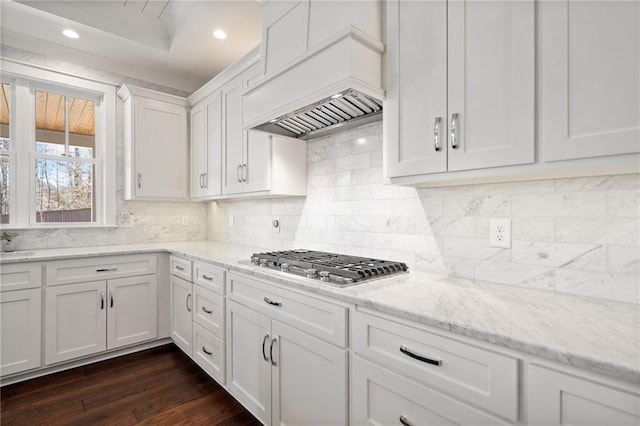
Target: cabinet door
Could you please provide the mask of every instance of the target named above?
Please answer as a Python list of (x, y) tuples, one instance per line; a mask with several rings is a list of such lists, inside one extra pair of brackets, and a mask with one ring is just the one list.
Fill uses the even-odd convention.
[(225, 85), (222, 91), (224, 114), (223, 139), (224, 165), (223, 187), (222, 190), (223, 194), (228, 194), (241, 193), (243, 189), (242, 177), (243, 173), (244, 134), (245, 133), (242, 129), (242, 99), (241, 95), (242, 85), (242, 76), (238, 76)]
[(205, 196), (209, 197), (221, 194), (222, 172), (222, 144), (223, 140), (222, 135), (223, 130), (222, 115), (222, 96), (220, 90), (206, 99), (205, 111), (206, 115), (206, 159), (207, 165), (203, 181), (205, 188)]
[(0, 293), (0, 375), (3, 376), (42, 366), (41, 365), (41, 288), (36, 289), (6, 292)]
[[(386, 167), (388, 176), (397, 177), (447, 171), (447, 4), (444, 0), (428, 1), (386, 1), (387, 45), (387, 88), (387, 95), (384, 107), (384, 132), (386, 152)], [(439, 123), (438, 147), (435, 142), (436, 123)]]
[[(448, 170), (452, 171), (530, 163), (534, 162), (535, 148), (534, 142), (535, 104), (535, 17), (534, 2), (530, 0), (516, 1), (448, 1), (448, 123), (450, 131), (455, 126), (457, 137), (456, 146), (450, 137), (448, 141), (449, 151)], [(458, 114), (457, 119), (453, 120), (454, 114)]]
[(107, 348), (112, 349), (153, 339), (157, 337), (157, 282), (155, 274), (146, 276), (109, 280), (107, 284), (108, 296), (107, 335)]
[(272, 394), (273, 418), (272, 425), (347, 425), (347, 358), (346, 351), (296, 330), (277, 321), (272, 321), (272, 333), (275, 340), (273, 347)]
[(465, 425), (483, 426), (488, 425), (506, 425), (511, 423), (501, 422), (495, 418), (463, 404), (458, 401), (387, 370), (375, 364), (365, 361), (357, 356), (353, 356), (351, 366), (351, 387), (350, 424), (355, 426), (368, 425), (397, 425), (401, 424), (418, 425), (435, 425), (442, 426)]
[(191, 357), (192, 351), (192, 284), (178, 277), (171, 275), (170, 280), (170, 336), (176, 345), (180, 348)]
[(75, 358), (92, 354), (106, 350), (106, 314), (107, 310), (106, 281), (101, 281), (56, 286), (46, 288), (45, 359), (47, 365)]
[(309, 0), (288, 2), (274, 2), (266, 3), (263, 7), (262, 59), (266, 76), (306, 52), (307, 46), (309, 19)]
[(135, 173), (136, 197), (160, 199), (187, 199), (188, 166), (187, 157), (188, 149), (186, 108), (181, 106), (144, 98), (136, 98), (134, 102), (135, 108), (133, 120), (135, 131)]
[[(265, 132), (255, 131), (245, 131), (246, 143), (245, 163), (246, 167), (243, 177), (245, 180), (243, 192), (252, 192), (265, 190), (269, 190), (271, 186), (270, 174), (271, 154), (271, 136)], [(286, 167), (283, 163), (280, 167)]]
[(541, 114), (542, 125), (541, 132), (543, 160), (550, 161), (640, 152), (640, 3), (636, 1), (540, 1)]
[(208, 171), (206, 161), (207, 157), (206, 120), (204, 100), (192, 107), (190, 114), (190, 150), (191, 154), (190, 173), (190, 192), (191, 198), (198, 198), (203, 196), (205, 184), (204, 181), (205, 175)]
[(270, 325), (270, 318), (233, 301), (228, 301), (227, 308), (227, 385), (231, 393), (255, 416), (265, 424), (271, 424), (271, 367), (269, 351), (271, 342)]
[(536, 426), (575, 425), (605, 426), (614, 425), (618, 426), (629, 425), (637, 426), (640, 422), (640, 395), (627, 392), (598, 383), (537, 366), (530, 366), (528, 373), (529, 384), (528, 401), (529, 425)]

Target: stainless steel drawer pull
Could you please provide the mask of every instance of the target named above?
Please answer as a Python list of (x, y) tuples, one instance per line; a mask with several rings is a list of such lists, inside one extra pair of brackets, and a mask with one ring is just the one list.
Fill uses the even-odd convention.
[(202, 351), (206, 354), (210, 356), (213, 354), (213, 353), (209, 351), (204, 347), (206, 346), (202, 346)]
[(100, 292), (100, 297), (101, 301), (100, 308), (102, 311), (104, 308), (104, 302), (105, 294), (104, 292)]
[(275, 306), (282, 306), (282, 303), (280, 302), (276, 302), (271, 300), (267, 297), (264, 297), (264, 301), (269, 304)]
[(175, 265), (177, 266), (175, 268), (180, 271), (184, 271), (185, 269), (185, 268), (179, 265)]
[(202, 278), (209, 281), (213, 281), (214, 278), (211, 276), (209, 276), (204, 274), (203, 273)]
[(268, 333), (267, 335), (264, 336), (262, 344), (262, 352), (264, 360), (268, 362), (269, 360), (269, 359), (266, 354), (265, 350), (265, 346), (266, 342), (269, 338), (270, 337)]
[(272, 339), (270, 347), (270, 352), (271, 363), (273, 366), (277, 366), (277, 362), (275, 360), (273, 356), (273, 348), (275, 343), (277, 343), (277, 338), (273, 338), (275, 339)]
[(431, 359), (417, 354), (413, 352), (404, 346), (400, 346), (399, 350), (404, 354), (410, 357), (423, 362), (434, 365), (439, 366), (442, 364), (442, 361), (438, 359)]
[(110, 308), (113, 308), (114, 306), (114, 294), (113, 290), (110, 290), (109, 294), (110, 296)]
[(412, 424), (404, 415), (400, 415), (399, 418), (399, 422), (404, 426), (412, 426)]
[(442, 121), (442, 117), (436, 117), (434, 125), (434, 129), (433, 133), (434, 139), (434, 147), (435, 151), (441, 151), (442, 148), (440, 142), (440, 136)]
[(459, 148), (458, 138), (459, 128), (459, 114), (454, 112), (451, 116), (450, 129), (450, 135), (451, 149), (455, 149)]
[(203, 311), (208, 314), (212, 314), (214, 312), (211, 310), (209, 310), (203, 306), (202, 308), (202, 312)]
[(96, 269), (96, 272), (100, 273), (101, 272), (113, 272), (117, 271), (118, 268), (116, 267), (112, 268), (102, 268)]
[(190, 292), (187, 296), (186, 301), (186, 307), (188, 312), (191, 312), (191, 308), (190, 303), (191, 295)]

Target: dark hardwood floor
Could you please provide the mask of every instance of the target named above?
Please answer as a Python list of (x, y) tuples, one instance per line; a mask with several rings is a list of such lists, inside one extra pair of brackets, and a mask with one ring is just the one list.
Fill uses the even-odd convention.
[(196, 424), (236, 426), (261, 425), (258, 421), (173, 344), (164, 346), (7, 386), (0, 389), (0, 424), (5, 425), (107, 425), (159, 424), (163, 425)]

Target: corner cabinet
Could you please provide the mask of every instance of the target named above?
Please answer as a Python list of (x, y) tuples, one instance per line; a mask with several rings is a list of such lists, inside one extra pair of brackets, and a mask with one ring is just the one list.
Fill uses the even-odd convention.
[(387, 1), (387, 98), (384, 105), (387, 173), (391, 177), (485, 168), (534, 162), (535, 78), (535, 21), (533, 1), (502, 1), (490, 2), (444, 1), (412, 2), (414, 1)]
[(125, 200), (188, 200), (188, 161), (187, 112), (186, 99), (133, 86), (123, 85), (117, 93), (124, 102), (124, 137), (125, 141), (124, 158), (125, 175), (124, 194)]

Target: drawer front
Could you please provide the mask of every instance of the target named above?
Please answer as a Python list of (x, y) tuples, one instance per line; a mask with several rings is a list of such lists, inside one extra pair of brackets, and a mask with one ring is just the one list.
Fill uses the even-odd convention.
[(358, 354), (387, 368), (442, 392), (513, 421), (517, 420), (518, 408), (518, 360), (513, 358), (454, 340), (427, 331), (361, 312), (355, 312), (353, 316), (353, 347)]
[(190, 282), (192, 281), (192, 262), (189, 260), (174, 256), (170, 256), (170, 273), (183, 279)]
[(193, 323), (193, 360), (202, 368), (215, 380), (221, 384), (225, 384), (225, 344), (223, 340), (215, 336), (197, 323)]
[(220, 295), (196, 285), (193, 288), (194, 307), (193, 318), (198, 324), (220, 338), (224, 340), (224, 297)]
[(48, 262), (46, 265), (46, 285), (51, 286), (74, 283), (151, 274), (155, 274), (157, 269), (157, 255), (132, 255), (130, 256), (110, 256)]
[(354, 355), (351, 365), (351, 386), (352, 398), (350, 406), (351, 425), (399, 425), (403, 424), (418, 425), (503, 425), (507, 424), (489, 415), (449, 397), (362, 359)]
[(273, 318), (300, 330), (341, 347), (346, 347), (347, 341), (347, 308), (316, 298), (273, 286), (266, 281), (258, 280), (234, 273), (228, 273), (229, 297), (243, 304), (259, 311)]
[(0, 291), (4, 291), (26, 289), (42, 287), (42, 264), (22, 263), (18, 263), (16, 264), (8, 264), (0, 265)]
[(530, 365), (528, 371), (528, 425), (599, 425), (603, 426), (614, 425), (640, 425), (640, 396), (634, 392), (630, 392), (593, 381), (555, 371), (547, 368), (535, 365)]
[(225, 292), (225, 270), (221, 268), (203, 263), (198, 262), (194, 262), (193, 267), (193, 271), (194, 277), (193, 282), (200, 285), (205, 288), (213, 291), (224, 296)]

